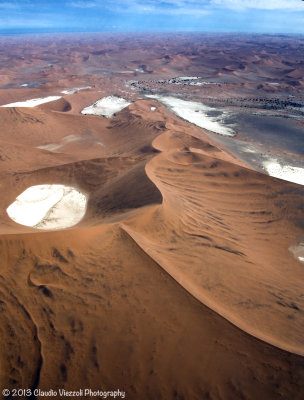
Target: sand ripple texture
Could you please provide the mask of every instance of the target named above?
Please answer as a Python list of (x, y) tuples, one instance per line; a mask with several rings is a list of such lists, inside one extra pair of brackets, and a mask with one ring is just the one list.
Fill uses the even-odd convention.
[(196, 298), (245, 331), (276, 346), (295, 353), (304, 355), (302, 281), (298, 278), (303, 275), (303, 268), (297, 260), (293, 260), (287, 248), (293, 239), (289, 232), (300, 213), (302, 188), (288, 183), (273, 179), (237, 165), (203, 155), (193, 149), (174, 150), (171, 145), (166, 147), (171, 134), (164, 134), (156, 139), (155, 143), (157, 148), (168, 147), (163, 152), (148, 163), (146, 169), (148, 177), (153, 181), (163, 195), (163, 203), (158, 209), (145, 216), (143, 225), (135, 216), (124, 224), (124, 228), (141, 247), (178, 282)]

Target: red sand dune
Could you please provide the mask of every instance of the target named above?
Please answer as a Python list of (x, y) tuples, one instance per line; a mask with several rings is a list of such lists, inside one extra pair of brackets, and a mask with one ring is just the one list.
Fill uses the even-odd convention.
[[(112, 86), (122, 89), (119, 77), (105, 78), (105, 85), (66, 96), (58, 101), (33, 108), (0, 108), (1, 127), (0, 142), (1, 171), (0, 226), (1, 267), (0, 272), (1, 340), (0, 363), (1, 384), (6, 388), (59, 389), (75, 390), (81, 388), (125, 390), (127, 399), (233, 400), (240, 399), (300, 400), (304, 397), (303, 266), (288, 250), (303, 234), (303, 187), (267, 176), (254, 171), (209, 139), (202, 130), (176, 117), (160, 104), (150, 100), (138, 100), (111, 119), (79, 113), (82, 108), (109, 94)], [(89, 195), (87, 214), (76, 227), (61, 231), (43, 232), (13, 223), (5, 210), (26, 187), (45, 183), (69, 184)], [(20, 99), (13, 92), (0, 94), (3, 104)], [(112, 63), (123, 41), (117, 48), (104, 49), (110, 56), (105, 59)], [(23, 93), (37, 97), (44, 90), (37, 88)], [(74, 64), (80, 62), (82, 51), (74, 53)], [(53, 151), (38, 147), (49, 145), (61, 146)], [(105, 53), (93, 54), (93, 44), (89, 58), (101, 57)], [(157, 45), (152, 51), (162, 60)], [(129, 57), (136, 60), (135, 55), (130, 52)]]

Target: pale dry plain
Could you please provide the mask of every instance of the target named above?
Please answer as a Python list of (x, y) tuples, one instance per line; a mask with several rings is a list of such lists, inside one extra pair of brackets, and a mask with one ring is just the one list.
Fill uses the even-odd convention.
[[(242, 136), (242, 128), (230, 124), (237, 134), (228, 150), (217, 135), (181, 119), (153, 96), (173, 96), (206, 104), (210, 117), (215, 118), (217, 105), (226, 108), (228, 113), (243, 112), (287, 119), (295, 129), (303, 129), (303, 38), (178, 35), (174, 37), (81, 36), (1, 38), (0, 105), (53, 96), (63, 97), (32, 107), (0, 107), (0, 249), (0, 338), (0, 388), (65, 389), (124, 390), (129, 400), (303, 400), (304, 393), (304, 265), (290, 248), (300, 248), (304, 235), (304, 186), (262, 174), (259, 162), (244, 157), (258, 143)], [(85, 215), (77, 225), (65, 230), (44, 231), (15, 223), (5, 211), (25, 189), (33, 185), (67, 185), (78, 190), (89, 198)], [(98, 100), (112, 95), (124, 98), (130, 104), (109, 118), (80, 113)], [(303, 154), (290, 152), (278, 141), (261, 156), (295, 160), (297, 168), (303, 164)], [(247, 145), (247, 153), (237, 153)], [(177, 77), (201, 78), (171, 80)]]

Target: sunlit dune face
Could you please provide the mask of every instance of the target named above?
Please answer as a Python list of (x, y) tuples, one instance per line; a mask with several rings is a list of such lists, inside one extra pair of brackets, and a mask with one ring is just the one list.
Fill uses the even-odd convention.
[(19, 224), (32, 227), (37, 229), (48, 230), (55, 230), (67, 228), (76, 225), (85, 216), (87, 205), (87, 196), (82, 193), (75, 188), (63, 185), (36, 185), (28, 188), (15, 199), (17, 200), (7, 208), (7, 212), (10, 218)]

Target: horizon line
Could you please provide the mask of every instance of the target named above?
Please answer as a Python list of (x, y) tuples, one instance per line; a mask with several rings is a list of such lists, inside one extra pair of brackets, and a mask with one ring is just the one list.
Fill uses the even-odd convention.
[(304, 33), (286, 32), (279, 32), (257, 31), (241, 31), (243, 30), (235, 31), (236, 30), (230, 31), (201, 30), (183, 29), (174, 31), (170, 30), (120, 30), (94, 30), (90, 31), (86, 30), (83, 31), (79, 30), (65, 30), (33, 29), (21, 28), (17, 30), (15, 29), (0, 29), (0, 36), (12, 36), (35, 35), (41, 34), (42, 35), (78, 34), (82, 35), (103, 34), (130, 34), (143, 35), (156, 34), (160, 35), (185, 34), (204, 34), (227, 35), (236, 35), (241, 34), (246, 35), (281, 36), (304, 36)]

